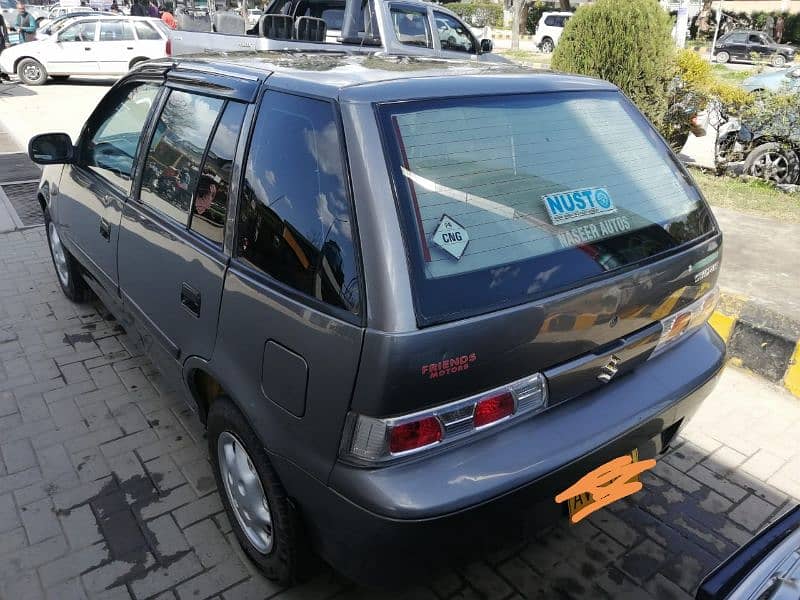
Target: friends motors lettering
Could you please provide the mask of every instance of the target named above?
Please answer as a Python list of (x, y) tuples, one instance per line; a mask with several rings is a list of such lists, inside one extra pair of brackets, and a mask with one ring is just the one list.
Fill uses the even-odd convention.
[(616, 212), (616, 208), (610, 195), (605, 188), (587, 188), (555, 193), (541, 196), (551, 220), (554, 225), (562, 225), (567, 223), (592, 217)]
[(477, 356), (474, 352), (470, 354), (448, 359), (435, 363), (426, 364), (421, 367), (421, 374), (426, 375), (431, 379), (453, 374), (462, 371), (468, 370), (469, 366), (477, 360)]
[(571, 247), (592, 242), (602, 238), (612, 237), (631, 229), (630, 218), (623, 216), (608, 219), (598, 222), (575, 227), (557, 235), (559, 242), (563, 248)]

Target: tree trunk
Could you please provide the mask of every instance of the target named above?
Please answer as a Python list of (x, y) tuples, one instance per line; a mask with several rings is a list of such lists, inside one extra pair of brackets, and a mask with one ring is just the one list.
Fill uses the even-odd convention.
[(513, 0), (512, 10), (513, 14), (512, 23), (512, 30), (511, 47), (514, 51), (519, 49), (519, 40), (521, 21), (522, 8), (524, 3), (527, 0)]
[(561, 11), (569, 11), (571, 10), (570, 1), (571, 0), (559, 0), (560, 8)]

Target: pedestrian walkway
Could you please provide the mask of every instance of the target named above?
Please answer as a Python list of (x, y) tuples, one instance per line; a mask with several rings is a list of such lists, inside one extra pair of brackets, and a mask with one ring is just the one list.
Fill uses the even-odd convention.
[(4, 125), (0, 121), (0, 233), (12, 231), (30, 226), (43, 224), (42, 211), (36, 199), (36, 193), (42, 170), (28, 158), (27, 154), (10, 132), (6, 130)]

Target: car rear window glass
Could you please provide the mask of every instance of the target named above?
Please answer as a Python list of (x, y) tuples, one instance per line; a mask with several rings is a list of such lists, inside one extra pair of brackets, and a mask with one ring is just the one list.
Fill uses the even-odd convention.
[(673, 249), (713, 230), (713, 221), (702, 198), (655, 131), (620, 93), (600, 91), (448, 99), (383, 105), (379, 108), (391, 170), (395, 181), (416, 294), (419, 321), (429, 323), (519, 303), (612, 272)]
[(101, 21), (100, 26), (100, 41), (120, 41), (135, 40), (130, 21)]

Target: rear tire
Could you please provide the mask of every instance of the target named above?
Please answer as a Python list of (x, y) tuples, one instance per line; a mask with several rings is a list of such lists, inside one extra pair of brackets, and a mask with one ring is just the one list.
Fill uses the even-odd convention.
[(777, 54), (773, 56), (771, 63), (773, 67), (779, 68), (784, 67), (787, 61), (785, 56)]
[(129, 64), (129, 70), (131, 70), (137, 65), (150, 59), (146, 58), (134, 58)]
[(33, 86), (42, 85), (47, 82), (48, 74), (44, 66), (38, 61), (32, 58), (24, 58), (19, 63), (17, 67), (17, 74), (19, 78), (24, 84)]
[(554, 52), (555, 45), (552, 39), (546, 36), (541, 43), (541, 51), (548, 54)]
[(800, 160), (794, 150), (786, 149), (780, 143), (771, 142), (760, 145), (748, 154), (744, 164), (744, 172), (748, 175), (781, 184), (793, 184), (797, 182), (800, 171)]
[(724, 64), (729, 62), (730, 60), (730, 54), (725, 51), (721, 51), (717, 53), (715, 58), (717, 63)]
[(64, 295), (70, 300), (77, 303), (82, 303), (88, 300), (91, 294), (85, 282), (79, 264), (76, 260), (62, 244), (57, 228), (50, 218), (49, 213), (45, 211), (45, 223), (47, 238), (52, 260), (56, 271), (56, 275)]
[(207, 434), (210, 455), (220, 496), (239, 543), (249, 557), (267, 577), (284, 585), (291, 585), (306, 578), (313, 563), (309, 545), (303, 532), (302, 525), (268, 457), (267, 451), (240, 411), (229, 398), (222, 396), (211, 405), (207, 422)]

